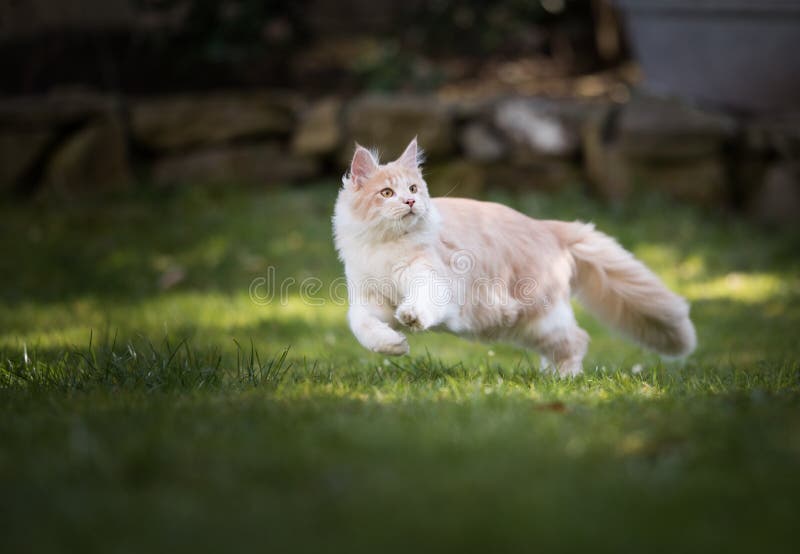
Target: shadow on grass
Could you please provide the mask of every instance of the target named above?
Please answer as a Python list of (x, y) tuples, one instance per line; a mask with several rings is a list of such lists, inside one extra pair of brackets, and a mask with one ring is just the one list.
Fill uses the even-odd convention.
[(103, 201), (90, 199), (70, 205), (48, 203), (32, 204), (4, 204), (0, 211), (0, 272), (4, 281), (0, 296), (9, 307), (26, 302), (63, 302), (88, 296), (111, 301), (119, 299), (144, 299), (174, 286), (179, 290), (201, 290), (226, 292), (247, 291), (250, 281), (271, 266), (280, 268), (280, 279), (315, 275), (331, 280), (340, 273), (333, 250), (329, 223), (337, 186), (320, 186), (310, 190), (286, 190), (234, 192), (206, 188), (166, 195), (146, 194)]

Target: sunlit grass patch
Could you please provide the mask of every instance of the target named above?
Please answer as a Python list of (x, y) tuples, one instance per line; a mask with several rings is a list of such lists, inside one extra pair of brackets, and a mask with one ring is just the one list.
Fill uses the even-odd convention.
[(724, 299), (753, 304), (764, 303), (774, 299), (779, 300), (789, 300), (791, 295), (800, 296), (800, 280), (796, 277), (778, 275), (767, 273), (750, 273), (732, 272), (724, 276), (704, 281), (700, 280), (687, 285), (684, 290), (684, 295), (693, 300), (715, 300)]

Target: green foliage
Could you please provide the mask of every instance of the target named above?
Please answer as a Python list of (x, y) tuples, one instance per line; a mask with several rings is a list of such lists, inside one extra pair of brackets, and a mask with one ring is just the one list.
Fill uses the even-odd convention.
[(164, 47), (167, 42), (172, 42), (174, 50), (172, 54), (183, 58), (183, 63), (240, 64), (268, 53), (276, 55), (301, 41), (306, 33), (303, 21), (304, 0), (269, 0), (227, 0), (223, 2), (212, 0), (137, 0), (139, 7), (158, 14), (167, 19), (175, 19), (175, 14), (182, 14), (179, 25), (168, 26), (163, 30), (148, 35), (142, 38), (156, 49)]
[(384, 41), (375, 48), (364, 52), (352, 63), (351, 70), (364, 88), (373, 91), (394, 91), (398, 90), (427, 91), (433, 90), (444, 82), (444, 76), (441, 71), (418, 56), (403, 51), (396, 41)]
[(414, 14), (413, 21), (429, 49), (442, 52), (458, 52), (462, 54), (484, 55), (488, 53), (513, 51), (525, 42), (524, 35), (530, 31), (532, 25), (546, 21), (549, 15), (543, 8), (541, 2), (515, 0), (503, 2), (492, 2), (484, 0), (440, 0)]

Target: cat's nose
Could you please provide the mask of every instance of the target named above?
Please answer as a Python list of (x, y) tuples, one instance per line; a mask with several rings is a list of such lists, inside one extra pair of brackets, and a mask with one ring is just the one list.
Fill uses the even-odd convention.
[(414, 199), (407, 199), (403, 202), (406, 204), (411, 208), (414, 205), (415, 201)]

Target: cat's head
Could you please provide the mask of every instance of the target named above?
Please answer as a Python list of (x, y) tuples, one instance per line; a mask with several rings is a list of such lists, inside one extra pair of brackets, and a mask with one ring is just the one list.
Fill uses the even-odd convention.
[(432, 207), (426, 183), (421, 172), (422, 153), (415, 137), (399, 158), (391, 162), (381, 165), (375, 154), (357, 144), (348, 174), (343, 177), (343, 188), (340, 200), (346, 202), (351, 217), (368, 226), (382, 229), (387, 232), (403, 232), (422, 227), (432, 218)]

